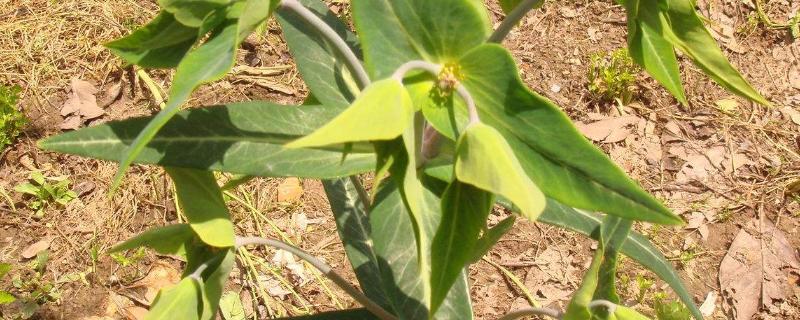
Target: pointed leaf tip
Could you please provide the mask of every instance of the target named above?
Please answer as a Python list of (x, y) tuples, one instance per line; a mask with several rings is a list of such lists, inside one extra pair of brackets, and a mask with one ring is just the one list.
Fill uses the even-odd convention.
[(462, 135), (459, 142), (455, 167), (456, 179), (507, 198), (519, 208), (523, 215), (534, 222), (544, 209), (546, 202), (544, 195), (536, 185), (530, 179), (522, 167), (505, 138), (496, 129), (481, 123), (476, 123), (469, 126)]
[(394, 79), (386, 79), (372, 84), (363, 91), (352, 105), (327, 124), (308, 135), (285, 145), (288, 148), (308, 148), (352, 142), (384, 140), (390, 140), (401, 135), (411, 121), (414, 112), (411, 99), (401, 82)]

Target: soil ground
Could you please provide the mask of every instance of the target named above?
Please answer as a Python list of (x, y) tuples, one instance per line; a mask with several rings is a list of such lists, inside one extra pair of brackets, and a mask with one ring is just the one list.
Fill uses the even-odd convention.
[[(636, 117), (619, 142), (596, 141), (628, 173), (690, 223), (688, 228), (660, 228), (643, 224), (635, 228), (650, 237), (675, 264), (698, 304), (715, 292), (711, 319), (733, 319), (729, 308), (737, 302), (721, 297), (719, 268), (735, 237), (752, 219), (771, 220), (788, 239), (793, 256), (800, 247), (800, 196), (788, 190), (800, 177), (800, 45), (786, 32), (753, 23), (754, 11), (749, 1), (700, 0), (699, 7), (732, 62), (775, 106), (764, 107), (736, 98), (708, 79), (683, 56), (681, 66), (690, 106), (682, 106), (642, 72), (632, 104), (622, 107), (593, 98), (586, 89), (591, 54), (625, 47), (626, 32), (624, 10), (608, 1), (552, 1), (530, 14), (505, 42), (520, 65), (523, 79), (534, 89), (557, 103), (577, 122), (583, 125), (622, 116)], [(32, 244), (48, 239), (49, 260), (37, 283), (53, 285), (52, 297), (40, 299), (34, 318), (47, 319), (137, 318), (155, 289), (174, 279), (182, 263), (171, 258), (148, 254), (113, 258), (104, 252), (116, 243), (149, 228), (179, 221), (168, 180), (160, 168), (134, 166), (119, 191), (109, 198), (108, 189), (117, 164), (39, 151), (35, 141), (61, 132), (61, 112), (73, 77), (90, 82), (99, 89), (97, 100), (107, 113), (98, 121), (108, 121), (155, 113), (160, 102), (134, 73), (102, 47), (102, 43), (120, 37), (157, 14), (155, 1), (135, 0), (0, 0), (0, 83), (22, 86), (21, 108), (31, 121), (18, 141), (0, 154), (0, 187), (10, 195), (10, 201), (0, 200), (0, 261), (13, 264), (12, 272), (0, 284), (22, 298), (32, 292), (11, 286), (13, 277), (35, 287), (34, 261), (20, 256)], [(512, 309), (528, 305), (527, 294), (538, 303), (563, 308), (589, 262), (593, 243), (582, 237), (547, 225), (521, 221), (484, 260), (471, 267), (471, 290), (478, 319), (494, 319)], [(330, 263), (353, 280), (320, 184), (315, 181), (303, 181), (299, 200), (277, 201), (283, 179), (257, 179), (231, 193), (230, 206), (240, 234), (282, 235)], [(311, 271), (267, 249), (240, 256), (229, 290), (239, 294), (249, 315), (299, 315), (354, 306), (354, 302)], [(301, 102), (307, 93), (273, 21), (262, 35), (251, 37), (240, 52), (239, 65), (256, 68), (282, 66), (277, 73), (253, 78), (240, 68), (225, 79), (200, 89), (188, 104), (195, 106), (246, 100), (269, 100), (288, 104)], [(65, 207), (49, 207), (40, 219), (26, 206), (31, 200), (11, 190), (36, 169), (50, 176), (67, 176), (80, 197)], [(670, 289), (630, 260), (623, 260), (619, 286), (626, 301), (652, 316), (655, 296)], [(756, 319), (800, 319), (797, 276), (787, 280), (794, 293), (762, 305)], [(769, 1), (767, 14), (782, 22), (800, 6), (797, 1)], [(169, 88), (171, 73), (162, 71), (147, 71), (158, 87)], [(0, 316), (11, 319), (24, 307), (18, 303), (0, 307)], [(348, 13), (343, 1), (333, 1), (332, 7), (343, 16)], [(489, 2), (495, 22), (502, 17), (496, 2)]]

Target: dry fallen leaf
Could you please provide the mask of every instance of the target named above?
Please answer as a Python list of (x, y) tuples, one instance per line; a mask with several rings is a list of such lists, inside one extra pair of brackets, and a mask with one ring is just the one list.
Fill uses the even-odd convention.
[(277, 201), (284, 203), (290, 203), (298, 201), (302, 197), (303, 193), (303, 189), (300, 180), (297, 178), (288, 178), (279, 183), (278, 190)]
[(790, 274), (800, 274), (800, 261), (782, 231), (778, 230), (768, 219), (761, 221), (754, 219), (749, 222), (739, 232), (730, 247), (720, 266), (719, 275), (719, 280), (723, 298), (728, 303), (724, 305), (727, 312), (736, 320), (743, 320), (750, 319), (762, 308), (769, 310), (776, 307), (775, 302), (784, 301), (797, 289), (798, 285), (788, 280)]
[(123, 309), (121, 313), (127, 320), (141, 320), (145, 319), (148, 312), (148, 310), (144, 308), (137, 306), (131, 306)]
[(712, 316), (716, 308), (716, 301), (718, 296), (716, 291), (712, 291), (708, 293), (706, 298), (699, 308), (702, 315), (707, 317)]
[(37, 242), (32, 244), (27, 247), (22, 251), (21, 256), (25, 259), (30, 259), (36, 256), (38, 253), (48, 249), (51, 243), (54, 238), (50, 237), (47, 237)]
[(159, 291), (164, 288), (177, 284), (181, 278), (180, 272), (169, 264), (161, 262), (156, 262), (147, 275), (142, 279), (134, 283), (132, 287), (143, 287), (146, 289), (145, 298), (147, 302), (152, 303)]
[(797, 125), (800, 125), (800, 112), (791, 107), (787, 106), (787, 107), (782, 108), (781, 111), (784, 115), (787, 118)]
[(83, 121), (94, 119), (106, 114), (104, 110), (98, 106), (96, 96), (98, 92), (97, 88), (91, 83), (75, 78), (71, 79), (71, 92), (68, 99), (64, 104), (61, 110), (61, 114), (65, 119), (61, 126), (62, 130), (77, 129)]
[(611, 143), (619, 142), (624, 140), (632, 133), (632, 129), (630, 127), (638, 123), (640, 118), (633, 116), (622, 116), (624, 117), (610, 118), (587, 124), (578, 123), (578, 129), (588, 138), (596, 142)]

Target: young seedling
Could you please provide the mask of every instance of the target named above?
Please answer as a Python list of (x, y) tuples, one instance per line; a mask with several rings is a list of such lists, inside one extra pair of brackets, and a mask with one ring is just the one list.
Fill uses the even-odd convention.
[(588, 88), (591, 95), (596, 99), (607, 102), (615, 102), (620, 105), (628, 105), (632, 100), (636, 91), (636, 77), (640, 70), (629, 55), (627, 48), (621, 48), (608, 53), (595, 53), (590, 56), (590, 60), (589, 69), (587, 75), (589, 81)]
[(70, 202), (77, 198), (77, 194), (69, 188), (71, 183), (67, 176), (55, 177), (45, 177), (41, 171), (35, 171), (30, 174), (29, 181), (18, 185), (13, 190), (30, 196), (31, 198), (27, 204), (30, 209), (34, 210), (34, 217), (39, 218), (43, 217), (47, 208), (54, 206), (65, 206)]
[(17, 109), (17, 105), (19, 97), (20, 87), (16, 86), (8, 87), (0, 84), (0, 152), (4, 150), (6, 146), (11, 145), (14, 141), (21, 133), (24, 126), (28, 123), (28, 119)]

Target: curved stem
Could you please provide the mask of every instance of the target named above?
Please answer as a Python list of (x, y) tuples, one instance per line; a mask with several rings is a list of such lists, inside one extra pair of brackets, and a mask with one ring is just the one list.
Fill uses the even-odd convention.
[(365, 212), (369, 213), (371, 206), (369, 193), (367, 192), (358, 175), (354, 175), (349, 177), (350, 180), (353, 184), (364, 207)]
[(543, 0), (525, 0), (520, 3), (510, 12), (491, 36), (489, 37), (488, 42), (495, 43), (499, 43), (503, 41), (508, 34), (527, 13), (534, 8), (542, 4)]
[(510, 312), (497, 320), (515, 320), (527, 316), (532, 316), (536, 315), (543, 316), (547, 316), (554, 319), (560, 319), (562, 315), (559, 311), (551, 309), (545, 308), (526, 308)]
[(617, 308), (617, 304), (614, 303), (606, 300), (594, 300), (588, 304), (589, 309), (600, 307), (605, 307), (607, 310), (609, 314), (613, 314)]
[(296, 0), (284, 0), (280, 4), (281, 8), (293, 11), (320, 33), (324, 37), (325, 37), (344, 59), (346, 65), (355, 78), (360, 88), (362, 89), (369, 85), (371, 81), (365, 69), (356, 55), (342, 37), (325, 22), (310, 10)]
[(240, 247), (250, 245), (264, 245), (287, 251), (304, 260), (316, 268), (327, 277), (361, 304), (368, 310), (380, 319), (385, 320), (396, 320), (396, 317), (391, 314), (367, 297), (359, 290), (351, 285), (349, 282), (339, 275), (327, 264), (299, 248), (278, 240), (266, 238), (252, 237), (236, 237), (236, 247)]
[[(392, 78), (398, 81), (402, 82), (407, 73), (413, 70), (423, 70), (433, 75), (438, 77), (443, 69), (441, 65), (419, 60), (413, 60), (415, 61), (410, 61), (402, 65), (393, 73)], [(469, 111), (470, 124), (480, 122), (479, 115), (473, 98), (468, 90), (460, 83), (458, 83), (455, 89), (458, 94), (465, 102)]]

